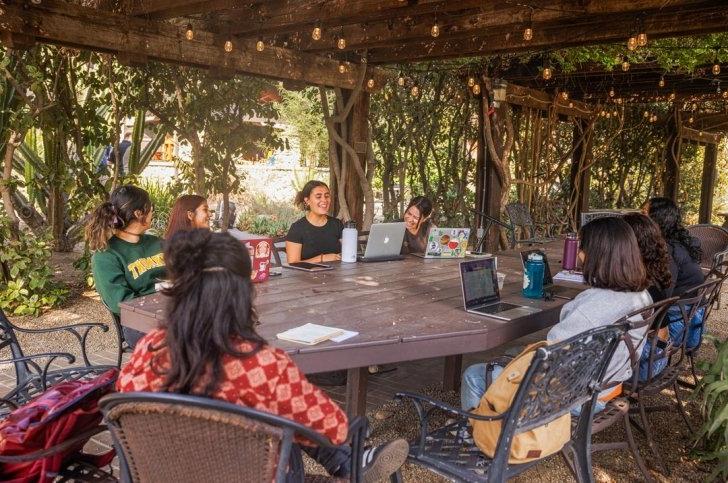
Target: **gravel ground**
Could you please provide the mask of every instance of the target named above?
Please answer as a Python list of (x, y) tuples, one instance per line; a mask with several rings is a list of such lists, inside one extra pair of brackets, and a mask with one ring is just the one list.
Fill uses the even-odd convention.
[[(69, 284), (72, 292), (67, 303), (63, 307), (50, 311), (39, 318), (27, 317), (11, 317), (12, 322), (21, 326), (40, 328), (89, 321), (111, 324), (111, 318), (94, 291), (85, 290), (81, 275), (72, 268), (72, 262), (79, 254), (55, 254), (53, 261), (57, 277)], [(663, 482), (688, 481), (703, 481), (712, 468), (697, 460), (692, 450), (691, 437), (677, 412), (653, 413), (650, 418), (657, 443), (672, 474), (668, 478), (656, 471), (652, 472), (654, 479)], [(392, 401), (368, 413), (373, 430), (371, 443), (376, 444), (400, 437), (413, 440), (417, 433), (417, 419), (411, 404)], [(642, 477), (628, 451), (620, 450), (596, 454), (593, 459), (595, 479), (599, 482), (639, 481)], [(559, 456), (555, 455), (518, 477), (516, 481), (560, 482), (571, 480), (570, 473)], [(55, 334), (51, 336), (19, 336), (27, 354), (57, 350), (77, 352), (78, 345), (71, 336)], [(720, 310), (714, 310), (711, 316), (709, 331), (723, 341), (728, 335), (728, 303)], [(421, 483), (447, 481), (426, 470), (407, 464), (403, 469), (404, 481)], [(116, 346), (115, 335), (112, 330), (107, 333), (93, 332), (87, 344), (91, 353)], [(596, 442), (624, 440), (624, 431), (619, 423), (595, 437)], [(438, 386), (423, 387), (422, 392), (457, 405), (457, 396), (453, 393), (444, 393)], [(689, 400), (688, 411), (694, 427), (699, 428), (701, 421), (698, 400)], [(638, 444), (648, 465), (653, 468), (645, 440), (639, 432), (635, 431)], [(699, 360), (711, 360), (716, 354), (711, 344), (704, 344), (699, 354)], [(672, 402), (672, 395), (667, 391), (656, 397), (655, 402)], [(313, 462), (307, 460), (307, 466), (317, 472)], [(0, 353), (0, 358), (5, 358), (9, 354)]]

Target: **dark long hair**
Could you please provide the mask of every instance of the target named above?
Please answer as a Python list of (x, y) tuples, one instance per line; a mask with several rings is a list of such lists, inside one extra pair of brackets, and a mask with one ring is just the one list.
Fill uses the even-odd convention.
[(616, 217), (594, 219), (581, 228), (580, 237), (580, 248), (585, 254), (583, 273), (585, 281), (592, 287), (608, 289), (620, 292), (637, 292), (645, 290), (648, 286), (647, 276), (635, 235), (631, 227), (623, 219)]
[(204, 197), (197, 195), (183, 195), (177, 199), (172, 209), (165, 234), (165, 239), (170, 240), (173, 235), (179, 231), (193, 229), (192, 221), (188, 218), (188, 212), (193, 212), (200, 206), (207, 201)]
[(701, 259), (702, 251), (700, 247), (682, 224), (682, 217), (680, 211), (675, 202), (668, 198), (659, 197), (649, 199), (649, 208), (648, 213), (651, 219), (655, 221), (660, 228), (663, 236), (668, 243), (679, 243), (687, 250), (691, 258), (698, 263)]
[(92, 250), (103, 250), (107, 248), (109, 240), (117, 230), (122, 229), (132, 222), (139, 220), (136, 212), (141, 212), (143, 217), (147, 215), (152, 208), (152, 204), (148, 193), (141, 188), (131, 185), (123, 185), (112, 191), (108, 201), (101, 203), (95, 210), (85, 228), (85, 236)]
[(309, 180), (304, 186), (296, 195), (294, 201), (294, 205), (299, 208), (303, 210), (308, 210), (309, 208), (305, 202), (305, 198), (309, 198), (314, 188), (319, 187), (324, 187), (329, 189), (328, 185), (325, 182), (317, 180)]
[[(169, 240), (165, 250), (165, 260), (172, 287), (163, 291), (171, 299), (168, 306), (165, 343), (170, 359), (170, 367), (165, 372), (163, 391), (210, 396), (218, 389), (223, 370), (223, 357), (227, 355), (244, 358), (254, 354), (265, 344), (265, 340), (256, 333), (257, 316), (253, 304), (254, 294), (251, 279), (251, 262), (249, 253), (243, 244), (226, 233), (215, 233), (201, 228), (188, 231), (180, 231)], [(246, 353), (236, 349), (241, 340), (252, 342), (252, 349)]]
[(433, 204), (431, 200), (424, 196), (416, 196), (410, 200), (410, 201), (404, 213), (412, 207), (417, 208), (420, 213), (420, 220), (423, 220), (418, 230), (418, 237), (425, 238), (431, 225), (431, 217), (433, 210)]
[(660, 289), (664, 289), (670, 286), (672, 278), (669, 268), (670, 259), (667, 245), (657, 224), (647, 216), (640, 213), (629, 213), (623, 216), (623, 220), (632, 227), (634, 233), (637, 240), (650, 285)]

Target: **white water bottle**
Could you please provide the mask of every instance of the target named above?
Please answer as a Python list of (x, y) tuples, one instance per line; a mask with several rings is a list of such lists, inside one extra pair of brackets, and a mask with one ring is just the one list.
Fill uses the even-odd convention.
[(342, 262), (347, 262), (351, 263), (357, 261), (358, 232), (353, 222), (347, 222), (342, 233), (342, 247), (341, 258)]

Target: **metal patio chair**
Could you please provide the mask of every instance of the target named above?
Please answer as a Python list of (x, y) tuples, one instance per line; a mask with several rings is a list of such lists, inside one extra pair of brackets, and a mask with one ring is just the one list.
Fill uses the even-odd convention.
[[(554, 240), (548, 234), (548, 228), (547, 224), (533, 222), (528, 206), (522, 203), (510, 203), (505, 206), (505, 210), (509, 218), (513, 235), (512, 241), (515, 240), (515, 244), (525, 244), (529, 245), (536, 244), (543, 244)], [(515, 230), (520, 230), (521, 239), (515, 234)]]
[[(214, 399), (180, 394), (131, 392), (106, 395), (99, 404), (113, 437), (120, 463), (122, 481), (166, 483), (209, 481), (252, 483), (280, 482), (284, 480), (294, 443), (294, 438), (302, 437), (320, 446), (333, 446), (326, 438), (306, 427), (283, 417)], [(361, 478), (361, 457), (366, 428), (366, 418), (357, 417), (350, 420), (349, 435), (352, 452), (352, 473), (349, 481), (358, 482)], [(335, 478), (312, 477), (310, 481), (343, 481)]]
[[(683, 364), (686, 354), (689, 328), (693, 317), (701, 307), (705, 307), (710, 293), (719, 281), (713, 280), (702, 284), (688, 291), (681, 297), (673, 302), (673, 307), (678, 307), (684, 326), (680, 341), (673, 341), (667, 334), (671, 319), (667, 316), (655, 320), (654, 325), (646, 333), (645, 342), (646, 359), (644, 353), (627, 338), (626, 343), (630, 352), (639, 356), (644, 367), (640, 367), (639, 377), (625, 382), (623, 394), (630, 400), (630, 412), (633, 416), (632, 423), (645, 434), (650, 449), (663, 473), (669, 476), (669, 471), (654, 440), (647, 413), (677, 409), (690, 433), (694, 430), (687, 416), (679, 390), (679, 377), (684, 370)], [(659, 405), (648, 405), (649, 398), (660, 393), (670, 387), (674, 392), (675, 398), (674, 403)]]
[[(629, 449), (639, 469), (646, 481), (654, 481), (649, 472), (639, 451), (633, 435), (630, 418), (630, 401), (628, 397), (620, 396), (607, 402), (605, 409), (595, 414), (592, 423), (592, 434), (596, 434), (618, 423), (623, 423), (626, 439), (621, 441), (597, 443), (592, 444), (592, 453), (622, 449)], [(667, 310), (678, 298), (674, 297), (651, 305), (628, 314), (617, 323), (627, 323), (630, 331), (623, 333), (622, 339), (629, 350), (630, 363), (632, 371), (632, 385), (635, 386), (638, 381), (640, 370), (640, 355), (635, 351), (630, 332), (645, 328), (645, 335), (639, 340), (644, 341), (649, 333), (649, 328), (660, 324)]]
[[(100, 323), (82, 323), (44, 329), (29, 329), (16, 326), (9, 321), (4, 312), (0, 309), (0, 350), (9, 347), (11, 358), (0, 360), (0, 366), (6, 364), (13, 364), (15, 371), (16, 387), (0, 398), (0, 418), (4, 417), (13, 410), (25, 404), (48, 388), (60, 382), (82, 379), (98, 375), (115, 366), (103, 365), (93, 365), (88, 358), (86, 343), (88, 334), (92, 329), (96, 328), (104, 332), (108, 331), (108, 326)], [(79, 341), (83, 365), (72, 365), (76, 360), (75, 356), (66, 352), (54, 352), (26, 355), (22, 349), (16, 335), (16, 332), (30, 334), (46, 334), (60, 332), (69, 332)], [(68, 366), (56, 366), (56, 360), (65, 359)]]
[[(409, 461), (456, 481), (469, 482), (502, 482), (540, 463), (541, 459), (529, 463), (509, 464), (508, 459), (514, 435), (546, 424), (570, 412), (572, 407), (581, 406), (581, 413), (573, 427), (571, 440), (560, 451), (579, 481), (592, 481), (591, 458), (591, 446), (592, 409), (598, 396), (603, 376), (623, 333), (627, 328), (626, 324), (616, 324), (593, 329), (561, 342), (537, 350), (508, 411), (493, 417), (474, 414), (422, 395), (405, 392), (397, 394), (396, 398), (412, 400), (420, 420), (420, 439), (410, 444)], [(502, 428), (493, 459), (484, 455), (471, 439), (465, 437), (471, 420), (502, 420)], [(429, 418), (436, 410), (442, 410), (458, 420), (440, 428), (429, 430)], [(567, 451), (573, 455), (573, 460), (567, 456)]]
[(691, 236), (699, 240), (702, 252), (702, 255), (700, 263), (703, 268), (710, 268), (714, 260), (714, 254), (728, 250), (728, 229), (722, 227), (717, 225), (707, 224), (698, 224), (687, 227), (687, 229)]

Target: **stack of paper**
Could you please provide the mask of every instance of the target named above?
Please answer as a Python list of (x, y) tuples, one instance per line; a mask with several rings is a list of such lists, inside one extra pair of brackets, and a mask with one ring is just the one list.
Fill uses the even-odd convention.
[(357, 334), (357, 333), (337, 328), (308, 323), (307, 324), (287, 330), (287, 331), (277, 334), (278, 339), (309, 345), (314, 345), (327, 340), (333, 340), (337, 342), (344, 340)]
[(557, 280), (561, 281), (566, 281), (580, 283), (584, 283), (583, 272), (573, 272), (562, 270), (556, 274), (553, 278), (556, 282)]

